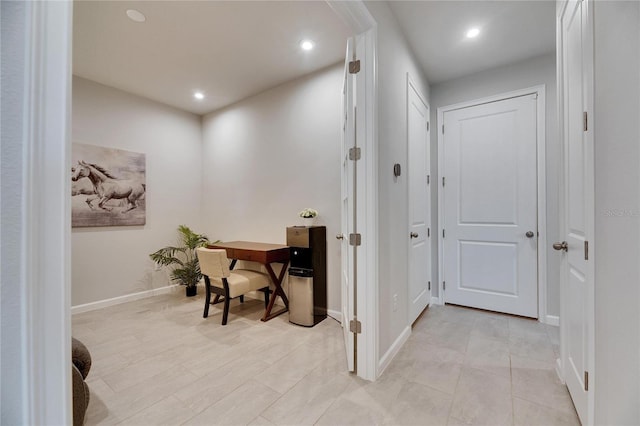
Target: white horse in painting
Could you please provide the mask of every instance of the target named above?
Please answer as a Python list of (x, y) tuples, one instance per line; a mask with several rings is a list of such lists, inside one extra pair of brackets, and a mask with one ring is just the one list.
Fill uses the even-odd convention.
[[(84, 195), (93, 196), (93, 198), (97, 198), (96, 191), (91, 181), (87, 178), (78, 178), (72, 183), (71, 192), (72, 196)], [(75, 172), (75, 167), (72, 167), (71, 169), (72, 177)]]
[(74, 169), (71, 179), (74, 183), (79, 179), (85, 177), (89, 178), (98, 197), (87, 197), (86, 203), (93, 209), (92, 201), (100, 197), (98, 207), (108, 211), (113, 210), (105, 205), (110, 199), (126, 199), (129, 207), (122, 211), (127, 212), (137, 207), (137, 201), (144, 196), (146, 189), (145, 184), (132, 180), (117, 179), (106, 170), (100, 166), (82, 161), (78, 161), (78, 165)]

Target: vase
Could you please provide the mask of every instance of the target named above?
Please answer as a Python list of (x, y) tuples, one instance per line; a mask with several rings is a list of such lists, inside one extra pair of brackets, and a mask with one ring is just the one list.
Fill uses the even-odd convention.
[(197, 286), (186, 286), (186, 297), (193, 297), (197, 295)]
[(314, 225), (315, 221), (315, 217), (311, 217), (307, 218), (303, 218), (303, 222), (304, 226), (309, 227)]

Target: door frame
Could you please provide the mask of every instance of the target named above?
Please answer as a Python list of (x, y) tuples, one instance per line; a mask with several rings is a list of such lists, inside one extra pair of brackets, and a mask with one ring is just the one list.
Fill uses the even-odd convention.
[[(424, 95), (420, 90), (414, 79), (411, 76), (407, 71), (406, 95), (407, 111), (406, 115), (407, 141), (407, 153), (406, 164), (409, 165), (409, 123), (410, 91), (412, 89), (427, 109), (427, 121), (428, 125), (427, 136), (425, 151), (428, 157), (426, 163), (426, 172), (431, 180), (431, 129), (430, 125), (431, 117), (431, 108)], [(427, 266), (428, 271), (427, 276), (428, 281), (432, 281), (432, 241), (431, 236), (428, 236), (425, 243), (428, 247)], [(433, 221), (431, 213), (432, 206), (431, 197), (431, 182), (428, 183), (427, 189), (428, 215), (429, 219), (426, 224), (429, 234), (432, 230), (432, 225)], [(411, 226), (411, 215), (410, 211), (411, 199), (411, 194), (407, 192), (407, 223)], [(407, 258), (407, 268), (409, 280), (411, 276), (410, 272), (411, 268), (411, 254)], [(407, 297), (407, 312), (411, 313), (411, 302), (410, 297)], [(430, 306), (432, 302), (432, 290), (430, 288), (427, 306)], [(411, 252), (411, 238), (407, 242), (409, 255)], [(407, 293), (409, 296), (410, 282), (408, 279), (407, 284)], [(410, 189), (407, 184), (407, 191)]]
[[(444, 166), (443, 133), (443, 117), (445, 112), (499, 101), (527, 95), (537, 95), (536, 113), (537, 117), (536, 129), (537, 173), (537, 229), (538, 233), (537, 244), (537, 272), (538, 294), (538, 321), (552, 325), (558, 325), (557, 319), (551, 319), (547, 317), (547, 266), (546, 187), (546, 124), (545, 120), (546, 106), (546, 86), (542, 84), (526, 88), (437, 108), (438, 138), (438, 175), (442, 179)], [(443, 192), (440, 179), (438, 189), (438, 261), (439, 265), (438, 276), (438, 304), (444, 305), (445, 301), (443, 288), (444, 272), (444, 245), (441, 237), (444, 227), (444, 205)]]
[[(24, 84), (18, 93), (23, 107), (15, 113), (16, 121), (10, 122), (10, 128), (22, 125), (20, 139), (11, 142), (15, 150), (22, 151), (22, 161), (5, 174), (13, 178), (19, 176), (21, 196), (17, 199), (7, 197), (8, 204), (2, 207), (16, 209), (21, 219), (15, 230), (21, 240), (12, 256), (3, 253), (2, 261), (19, 262), (19, 275), (10, 285), (17, 289), (5, 294), (4, 289), (9, 283), (3, 283), (3, 302), (12, 307), (15, 314), (9, 324), (3, 322), (0, 329), (10, 357), (6, 368), (17, 370), (13, 377), (16, 391), (14, 396), (2, 395), (2, 402), (11, 404), (2, 410), (4, 416), (6, 410), (8, 422), (22, 424), (72, 424), (71, 353), (71, 281), (70, 277), (71, 241), (69, 178), (70, 154), (72, 13), (73, 1), (56, 2), (25, 2), (23, 11), (13, 16), (21, 31), (8, 31), (25, 56), (16, 58), (8, 52), (8, 59), (16, 61), (15, 73), (22, 72)], [(42, 182), (47, 182), (47, 190), (43, 190)], [(3, 138), (2, 149), (8, 149)]]

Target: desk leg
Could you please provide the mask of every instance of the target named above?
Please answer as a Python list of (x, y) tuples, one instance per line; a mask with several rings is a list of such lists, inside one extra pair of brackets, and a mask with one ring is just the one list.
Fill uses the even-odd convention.
[[(288, 311), (289, 303), (288, 299), (282, 287), (282, 281), (286, 272), (289, 262), (285, 261), (279, 275), (280, 276), (276, 276), (270, 264), (266, 264), (265, 266), (275, 287), (275, 290), (270, 300), (264, 316), (261, 320), (263, 321), (267, 321), (279, 315)], [(277, 312), (271, 313), (274, 304), (277, 296), (280, 296), (285, 304), (285, 308), (284, 308)]]

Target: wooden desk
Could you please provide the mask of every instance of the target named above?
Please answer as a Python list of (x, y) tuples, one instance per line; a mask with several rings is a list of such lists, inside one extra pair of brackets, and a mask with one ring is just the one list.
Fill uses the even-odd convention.
[[(232, 260), (230, 267), (232, 270), (238, 260), (251, 261), (260, 263), (264, 265), (275, 287), (275, 291), (270, 299), (264, 315), (261, 321), (267, 321), (283, 313), (288, 311), (289, 305), (288, 299), (282, 287), (282, 281), (287, 270), (290, 255), (288, 246), (275, 244), (241, 241), (231, 241), (233, 242), (217, 243), (206, 247), (213, 249), (225, 249), (227, 253), (227, 257)], [(272, 314), (272, 311), (274, 303), (277, 296), (281, 297), (286, 307)], [(274, 272), (271, 265), (273, 263), (281, 263), (283, 266), (277, 277)]]

